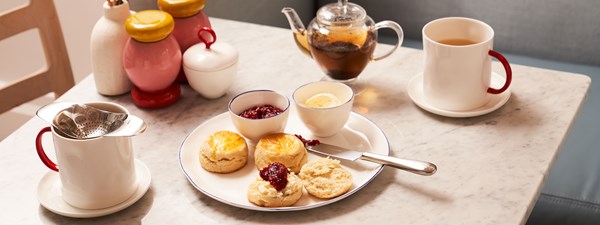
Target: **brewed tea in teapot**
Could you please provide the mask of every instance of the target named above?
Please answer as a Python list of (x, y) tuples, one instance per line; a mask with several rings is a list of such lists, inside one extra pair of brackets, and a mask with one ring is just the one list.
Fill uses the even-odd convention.
[[(392, 21), (383, 21), (376, 23), (367, 15), (365, 10), (360, 6), (356, 4), (350, 3), (346, 0), (340, 0), (336, 3), (332, 3), (324, 6), (317, 11), (317, 15), (310, 23), (307, 29), (304, 27), (297, 14), (292, 8), (286, 7), (282, 11), (287, 17), (294, 33), (294, 38), (298, 47), (306, 54), (314, 59), (330, 79), (346, 83), (352, 83), (361, 73), (370, 61), (382, 59), (392, 54), (401, 44), (403, 40), (403, 33), (401, 27), (396, 23)], [(389, 28), (396, 31), (399, 40), (393, 49), (381, 56), (375, 57), (373, 55), (377, 41), (377, 30), (381, 28)]]

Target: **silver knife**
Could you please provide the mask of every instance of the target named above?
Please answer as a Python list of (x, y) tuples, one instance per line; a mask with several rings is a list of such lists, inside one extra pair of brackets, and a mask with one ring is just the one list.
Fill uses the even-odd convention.
[(356, 151), (324, 143), (321, 143), (315, 146), (306, 146), (307, 150), (323, 155), (346, 160), (355, 161), (359, 159), (373, 162), (394, 167), (400, 169), (417, 174), (427, 176), (433, 175), (438, 170), (435, 164), (428, 162), (404, 159), (373, 153)]

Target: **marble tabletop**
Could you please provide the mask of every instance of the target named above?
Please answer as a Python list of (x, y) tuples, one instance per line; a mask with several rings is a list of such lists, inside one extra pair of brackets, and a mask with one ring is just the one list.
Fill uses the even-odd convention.
[[(193, 187), (182, 172), (178, 159), (179, 148), (186, 135), (204, 121), (227, 110), (227, 103), (236, 93), (256, 89), (272, 89), (290, 96), (294, 89), (302, 84), (321, 79), (322, 73), (314, 62), (299, 51), (293, 43), (291, 30), (211, 18), (218, 40), (233, 44), (241, 54), (236, 82), (225, 96), (212, 100), (205, 99), (188, 87), (183, 87), (182, 98), (175, 104), (167, 108), (151, 110), (137, 108), (132, 103), (129, 96), (107, 97), (96, 94), (92, 76), (85, 78), (58, 101), (109, 101), (124, 105), (131, 113), (144, 119), (149, 126), (145, 133), (133, 138), (135, 157), (147, 165), (152, 175), (150, 190), (135, 204), (119, 212), (98, 218), (76, 219), (60, 216), (47, 210), (38, 203), (36, 191), (39, 180), (49, 171), (40, 161), (35, 152), (34, 142), (37, 131), (48, 125), (39, 118), (33, 118), (0, 143), (0, 163), (3, 167), (0, 177), (0, 217), (3, 224), (262, 224), (266, 223), (287, 224), (391, 224), (525, 224), (553, 163), (576, 117), (589, 88), (591, 79), (584, 75), (513, 65), (512, 95), (504, 106), (489, 114), (472, 118), (449, 118), (432, 114), (417, 107), (407, 95), (407, 85), (410, 79), (423, 69), (423, 53), (418, 49), (402, 48), (387, 59), (370, 63), (361, 76), (369, 80), (369, 88), (355, 99), (354, 111), (366, 117), (382, 129), (388, 139), (393, 156), (434, 162), (438, 167), (438, 172), (429, 178), (386, 167), (371, 183), (353, 195), (336, 203), (309, 210), (290, 212), (260, 212), (237, 208), (212, 199)], [(503, 75), (501, 65), (494, 63), (494, 70)], [(378, 51), (391, 48), (386, 45), (379, 45)]]

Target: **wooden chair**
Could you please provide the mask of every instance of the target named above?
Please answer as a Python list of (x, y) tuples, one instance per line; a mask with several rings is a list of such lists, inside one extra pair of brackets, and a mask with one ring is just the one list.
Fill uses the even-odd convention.
[(30, 101), (51, 92), (55, 93), (55, 99), (63, 94), (75, 84), (71, 67), (58, 16), (54, 5), (53, 0), (30, 0), (30, 4), (0, 14), (0, 41), (25, 31), (36, 28), (38, 29), (44, 52), (46, 61), (46, 66), (34, 73), (23, 77), (11, 83), (4, 87), (0, 88), (0, 114), (17, 106)]

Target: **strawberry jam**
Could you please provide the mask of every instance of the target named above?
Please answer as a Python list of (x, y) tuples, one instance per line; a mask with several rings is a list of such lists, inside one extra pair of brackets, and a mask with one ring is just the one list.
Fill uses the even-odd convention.
[(274, 106), (267, 104), (265, 105), (255, 106), (248, 109), (239, 114), (239, 116), (250, 119), (263, 119), (273, 117), (283, 112), (283, 110)]
[(296, 137), (302, 141), (305, 146), (315, 146), (320, 144), (320, 141), (317, 139), (312, 140), (308, 140), (302, 137), (301, 135), (295, 134)]
[(281, 191), (282, 189), (286, 187), (288, 181), (287, 178), (289, 171), (286, 166), (281, 163), (275, 162), (270, 164), (266, 167), (260, 170), (260, 177), (264, 180), (269, 182), (277, 191)]

